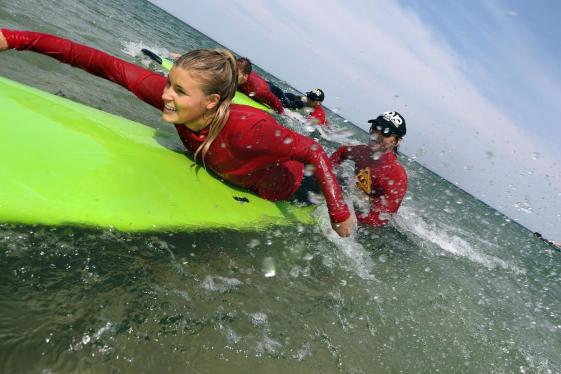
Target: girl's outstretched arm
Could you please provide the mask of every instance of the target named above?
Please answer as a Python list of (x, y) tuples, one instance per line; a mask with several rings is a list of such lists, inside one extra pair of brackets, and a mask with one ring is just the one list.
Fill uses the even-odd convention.
[(90, 73), (117, 83), (132, 92), (142, 100), (162, 111), (163, 107), (161, 95), (166, 84), (166, 78), (158, 74), (93, 48), (62, 38), (52, 35), (37, 32), (2, 29), (0, 40), (0, 51), (8, 49), (29, 50), (49, 56), (62, 62), (82, 69)]

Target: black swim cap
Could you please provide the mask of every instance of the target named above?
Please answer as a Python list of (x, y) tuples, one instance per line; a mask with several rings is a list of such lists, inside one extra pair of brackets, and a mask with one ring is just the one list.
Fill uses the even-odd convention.
[(324, 93), (321, 89), (317, 88), (314, 89), (306, 93), (306, 97), (310, 100), (314, 101), (318, 101), (322, 102), (323, 101), (325, 97)]

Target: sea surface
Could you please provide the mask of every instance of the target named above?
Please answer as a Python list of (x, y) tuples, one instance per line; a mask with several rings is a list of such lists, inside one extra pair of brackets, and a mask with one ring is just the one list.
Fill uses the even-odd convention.
[[(0, 373), (380, 373), (384, 372), (501, 373), (561, 373), (561, 254), (532, 236), (529, 231), (403, 155), (401, 159), (409, 175), (410, 189), (392, 226), (384, 229), (361, 228), (352, 239), (340, 239), (330, 231), (325, 220), (316, 227), (274, 228), (264, 232), (219, 230), (175, 233), (165, 232), (134, 234), (91, 228), (0, 225)], [(217, 43), (146, 1), (118, 0), (87, 1), (0, 0), (0, 27), (38, 30), (64, 36), (155, 69), (139, 52), (143, 46), (164, 54), (203, 47), (217, 47)], [(169, 135), (169, 147), (181, 148), (170, 126), (162, 122), (159, 113), (118, 86), (34, 53), (9, 51), (0, 55), (1, 75), (149, 125)], [(284, 125), (318, 138), (330, 154), (340, 143), (365, 142), (367, 134), (333, 112), (328, 113), (334, 132), (320, 134), (311, 131), (298, 114), (276, 118)], [(264, 75), (288, 90), (290, 85), (258, 69)], [(341, 173), (351, 180), (352, 169), (347, 165)], [(354, 195), (351, 182), (347, 195)]]

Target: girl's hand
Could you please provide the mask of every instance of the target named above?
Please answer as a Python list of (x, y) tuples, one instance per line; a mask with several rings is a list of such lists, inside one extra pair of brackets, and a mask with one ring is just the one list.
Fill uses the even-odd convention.
[(8, 45), (7, 41), (4, 36), (2, 32), (0, 32), (0, 52), (8, 49)]
[(336, 231), (339, 236), (343, 237), (347, 237), (351, 235), (353, 231), (354, 223), (351, 215), (347, 220), (339, 223), (333, 223), (332, 221), (332, 228)]

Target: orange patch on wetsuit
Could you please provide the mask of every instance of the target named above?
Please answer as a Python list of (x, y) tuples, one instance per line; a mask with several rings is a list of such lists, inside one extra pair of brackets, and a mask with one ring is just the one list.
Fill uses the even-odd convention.
[(360, 170), (356, 175), (357, 180), (356, 183), (357, 188), (358, 188), (369, 194), (371, 193), (371, 171), (369, 167)]

